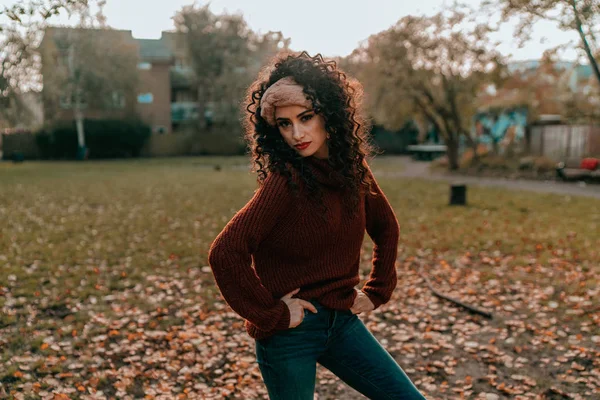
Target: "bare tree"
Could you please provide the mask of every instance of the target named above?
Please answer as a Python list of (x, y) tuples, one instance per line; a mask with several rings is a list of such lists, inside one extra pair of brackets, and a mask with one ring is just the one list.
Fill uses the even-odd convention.
[(486, 25), (476, 24), (469, 21), (467, 12), (456, 8), (430, 17), (422, 16), (406, 16), (386, 31), (373, 35), (346, 59), (344, 66), (363, 81), (367, 95), (367, 104), (375, 120), (393, 129), (399, 128), (408, 119), (414, 118), (418, 120), (432, 123), (444, 139), (448, 149), (449, 168), (458, 169), (458, 152), (461, 135), (473, 149), (477, 146), (470, 134), (472, 118), (476, 108), (475, 98), (484, 85), (499, 78), (503, 70), (502, 58), (489, 38), (490, 28)]
[[(46, 20), (54, 15), (58, 15), (61, 11), (65, 10), (68, 12), (75, 8), (88, 7), (90, 0), (30, 0), (28, 1), (22, 1), (10, 6), (3, 6), (0, 9), (0, 17), (5, 16), (10, 20), (19, 24), (24, 24), (25, 22), (24, 18), (29, 19), (36, 16), (42, 20)], [(0, 33), (7, 27), (4, 24), (0, 23)]]
[(289, 42), (280, 32), (269, 32), (263, 35), (252, 32), (242, 15), (225, 13), (218, 15), (211, 12), (208, 5), (202, 6), (191, 5), (183, 7), (174, 17), (176, 30), (184, 34), (180, 36), (185, 41), (194, 71), (200, 118), (199, 127), (201, 132), (205, 127), (203, 117), (208, 104), (215, 103), (220, 105), (219, 113), (226, 118), (237, 118), (238, 105), (246, 89), (266, 59), (274, 55), (278, 50), (287, 49)]
[(580, 39), (580, 47), (583, 51), (593, 70), (595, 76), (600, 84), (600, 69), (598, 62), (600, 51), (598, 40), (600, 33), (600, 2), (596, 0), (488, 0), (483, 3), (494, 11), (500, 7), (504, 22), (518, 16), (518, 23), (516, 29), (517, 35), (523, 42), (530, 39), (532, 31), (536, 21), (543, 20), (554, 21), (561, 30), (577, 32)]
[(136, 64), (138, 59), (135, 42), (128, 33), (107, 28), (102, 10), (106, 1), (98, 1), (98, 9), (94, 14), (88, 4), (72, 4), (72, 11), (79, 19), (78, 25), (74, 28), (50, 30), (52, 36), (46, 41), (48, 45), (43, 47), (43, 56), (48, 60), (58, 59), (60, 63), (55, 68), (47, 69), (44, 79), (44, 99), (47, 104), (62, 97), (72, 109), (77, 129), (78, 142), (80, 149), (85, 147), (84, 119), (86, 107), (102, 109), (112, 106), (112, 97), (116, 93), (123, 97), (130, 94), (135, 88), (137, 84)]
[(0, 6), (0, 120), (3, 119), (13, 126), (20, 122), (29, 120), (29, 111), (23, 99), (23, 92), (34, 89), (38, 91), (41, 83), (39, 70), (40, 66), (37, 48), (47, 19), (62, 12), (71, 12), (87, 8), (93, 0), (31, 0), (18, 2), (10, 6)]

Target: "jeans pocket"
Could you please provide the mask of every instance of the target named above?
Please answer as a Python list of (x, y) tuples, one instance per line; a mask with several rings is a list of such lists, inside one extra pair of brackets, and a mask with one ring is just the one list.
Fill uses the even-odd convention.
[(323, 308), (317, 306), (317, 314), (308, 309), (304, 309), (304, 314), (303, 318), (299, 324), (293, 328), (289, 328), (288, 331), (293, 334), (296, 331), (313, 330), (321, 324), (320, 320), (324, 317), (321, 315), (327, 311)]
[(300, 323), (296, 326), (292, 328), (288, 328), (291, 329), (291, 330), (301, 328), (307, 325), (307, 324), (310, 320), (310, 315), (308, 314), (314, 314), (310, 311), (306, 310), (304, 312), (304, 316)]

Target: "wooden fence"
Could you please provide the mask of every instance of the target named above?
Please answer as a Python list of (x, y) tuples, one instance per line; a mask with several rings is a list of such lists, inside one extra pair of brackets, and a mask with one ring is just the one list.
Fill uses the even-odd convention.
[(576, 162), (587, 156), (600, 156), (600, 126), (580, 125), (547, 125), (545, 126), (534, 126), (531, 128), (530, 145), (530, 150), (532, 154), (548, 157), (557, 161)]

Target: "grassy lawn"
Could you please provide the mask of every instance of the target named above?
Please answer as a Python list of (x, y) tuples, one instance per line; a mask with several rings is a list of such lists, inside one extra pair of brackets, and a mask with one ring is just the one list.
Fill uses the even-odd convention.
[[(108, 398), (267, 398), (254, 357), (254, 344), (244, 331), (241, 319), (226, 306), (215, 286), (206, 258), (210, 243), (234, 213), (250, 199), (257, 185), (246, 158), (205, 157), (117, 161), (0, 163), (0, 398), (91, 398), (101, 392)], [(468, 207), (448, 207), (448, 184), (382, 177), (378, 180), (396, 212), (401, 228), (397, 267), (399, 282), (392, 301), (371, 314), (359, 316), (429, 398), (593, 398), (600, 395), (600, 288), (600, 201), (594, 199), (468, 187)], [(317, 387), (320, 399), (363, 398), (319, 365)], [(491, 321), (432, 295), (420, 273), (421, 268), (439, 290), (495, 314)], [(371, 162), (376, 176), (402, 168), (398, 158), (380, 157)], [(369, 274), (371, 242), (365, 235), (362, 278)]]

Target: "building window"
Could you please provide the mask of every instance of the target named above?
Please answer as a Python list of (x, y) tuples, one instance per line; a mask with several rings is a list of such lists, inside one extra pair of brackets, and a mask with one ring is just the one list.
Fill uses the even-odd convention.
[(111, 97), (111, 107), (121, 109), (125, 108), (125, 96), (123, 92), (121, 91), (113, 91)]
[[(67, 109), (73, 108), (76, 103), (75, 95), (74, 91), (70, 93), (65, 93), (59, 97), (59, 104), (60, 108)], [(86, 96), (80, 88), (79, 95), (80, 100), (79, 105), (82, 110), (83, 109), (88, 107)]]
[(141, 93), (143, 94), (139, 94), (137, 99), (138, 103), (143, 104), (148, 104), (153, 103), (153, 97), (152, 93)]
[(196, 97), (194, 92), (187, 90), (182, 90), (180, 91), (176, 91), (175, 94), (175, 102), (191, 102), (195, 101)]
[(152, 64), (148, 62), (140, 62), (139, 64), (138, 62), (137, 68), (140, 70), (150, 70), (152, 68)]
[(174, 62), (174, 66), (178, 68), (184, 68), (186, 67), (186, 63), (184, 58), (180, 57), (176, 57)]

